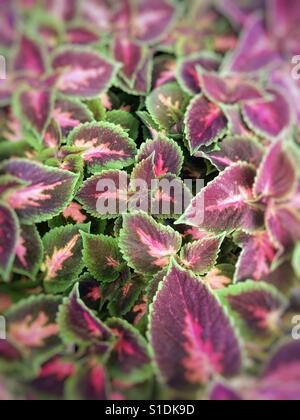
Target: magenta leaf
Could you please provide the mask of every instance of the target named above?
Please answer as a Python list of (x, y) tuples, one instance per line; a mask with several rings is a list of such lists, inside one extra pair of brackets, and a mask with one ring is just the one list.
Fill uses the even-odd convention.
[(238, 395), (235, 391), (228, 386), (220, 383), (214, 386), (210, 394), (210, 401), (241, 401), (242, 397)]
[(239, 1), (231, 0), (218, 0), (217, 3), (218, 10), (219, 10), (228, 17), (232, 21), (235, 26), (238, 25), (244, 26), (249, 18), (254, 12), (258, 11), (263, 10), (265, 1), (263, 0), (252, 0), (250, 3), (246, 0), (237, 0)]
[(183, 154), (181, 149), (176, 142), (168, 138), (161, 134), (158, 134), (154, 140), (148, 140), (142, 145), (138, 154), (137, 159), (139, 161), (146, 159), (154, 153), (154, 166), (155, 176), (158, 177), (165, 175), (169, 173), (177, 175), (180, 175), (182, 169), (183, 161)]
[(287, 196), (297, 188), (297, 168), (294, 158), (285, 146), (284, 142), (280, 141), (272, 146), (259, 169), (257, 178), (255, 184), (255, 194), (262, 199), (267, 199), (272, 198), (279, 199)]
[(120, 75), (130, 81), (134, 79), (136, 75), (140, 68), (141, 64), (144, 60), (145, 50), (140, 44), (126, 37), (120, 35), (115, 38), (112, 45), (112, 48), (114, 59), (122, 65), (122, 67), (119, 73)]
[(203, 155), (208, 158), (219, 171), (223, 171), (228, 167), (238, 162), (246, 162), (251, 164), (257, 168), (259, 167), (263, 159), (265, 152), (264, 147), (257, 141), (251, 138), (244, 137), (238, 136), (227, 136), (223, 141), (219, 143), (213, 151), (205, 153), (203, 151)]
[(243, 249), (239, 260), (235, 277), (238, 282), (250, 279), (257, 281), (263, 280), (271, 273), (272, 267), (278, 253), (278, 252), (267, 232), (262, 230), (255, 232), (252, 234), (238, 234), (235, 238), (236, 241)]
[(131, 15), (131, 32), (133, 37), (142, 42), (149, 43), (153, 43), (162, 38), (164, 34), (168, 31), (176, 18), (177, 12), (174, 3), (168, 0), (154, 0), (150, 3), (146, 0), (138, 0), (134, 10)]
[(244, 104), (242, 108), (243, 115), (248, 126), (256, 133), (260, 136), (270, 138), (277, 138), (285, 132), (290, 130), (292, 121), (291, 109), (289, 103), (283, 93), (275, 89), (269, 90), (270, 98), (265, 100), (254, 100), (250, 103)]
[(110, 5), (108, 0), (89, 0), (91, 1), (81, 3), (81, 13), (85, 21), (92, 23), (96, 29), (105, 32), (109, 31), (111, 22), (111, 13), (110, 8), (109, 10)]
[(60, 328), (63, 341), (67, 344), (76, 344), (87, 347), (93, 343), (98, 344), (112, 340), (112, 334), (108, 327), (105, 326), (85, 304), (84, 304), (79, 295), (78, 284), (75, 285), (70, 297), (65, 299), (59, 310), (58, 321)]
[(204, 146), (208, 146), (225, 136), (228, 129), (228, 124), (227, 119), (222, 110), (219, 106), (209, 101), (202, 95), (195, 98), (191, 103), (187, 111), (185, 118), (185, 131), (190, 150), (193, 155), (197, 152)]
[(248, 281), (239, 285), (234, 285), (222, 290), (217, 293), (224, 306), (228, 308), (231, 314), (235, 319), (240, 332), (245, 339), (250, 340), (254, 340), (260, 342), (272, 340), (280, 330), (281, 318), (285, 310), (287, 302), (283, 296), (279, 294), (275, 288), (262, 282), (260, 283)]
[(139, 332), (127, 322), (118, 318), (108, 319), (107, 324), (116, 338), (109, 362), (109, 370), (113, 376), (119, 380), (122, 380), (126, 383), (141, 382), (152, 376), (152, 369), (148, 346), (146, 341)]
[(53, 229), (45, 235), (43, 239), (44, 253), (44, 259), (41, 270), (44, 274), (44, 285), (47, 291), (51, 293), (60, 293), (70, 288), (76, 281), (84, 266), (82, 258), (83, 243), (81, 235), (81, 231), (89, 233), (90, 228), (90, 224), (86, 224), (84, 225), (69, 225)]
[(128, 191), (129, 179), (126, 172), (122, 171), (110, 170), (112, 171), (105, 171), (86, 180), (79, 192), (77, 198), (82, 205), (85, 211), (97, 218), (107, 219), (114, 218), (127, 211), (128, 201)]
[(93, 120), (93, 116), (90, 110), (83, 103), (78, 100), (65, 98), (61, 98), (56, 100), (52, 112), (52, 117), (57, 123), (61, 129), (64, 137), (66, 137), (74, 128), (78, 127), (81, 123), (85, 123), (89, 122)]
[(244, 163), (238, 163), (229, 167), (197, 195), (190, 206), (185, 213), (176, 224), (184, 224), (219, 233), (221, 231), (231, 231), (237, 229), (243, 228), (247, 230), (253, 230), (261, 226), (263, 222), (262, 217), (263, 215), (259, 207), (255, 205), (252, 187), (254, 183), (256, 173), (254, 169), (251, 165)]
[(189, 243), (182, 249), (181, 254), (181, 259), (183, 263), (186, 268), (192, 271), (196, 274), (203, 274), (207, 273), (214, 268), (216, 263), (221, 246), (225, 236), (216, 237), (208, 235), (201, 240)]
[(39, 44), (36, 43), (31, 39), (24, 35), (20, 39), (16, 55), (13, 64), (13, 69), (15, 72), (26, 73), (30, 74), (33, 76), (39, 76), (43, 75), (46, 71), (46, 67), (44, 55)]
[(206, 385), (216, 376), (221, 375), (227, 377), (231, 377), (238, 374), (241, 364), (241, 356), (238, 340), (229, 320), (216, 299), (201, 281), (188, 272), (173, 264), (157, 295), (152, 308), (150, 328), (151, 344), (154, 350), (155, 361), (167, 385), (178, 390), (193, 390)]
[(90, 356), (79, 363), (79, 368), (75, 377), (70, 382), (68, 388), (68, 400), (77, 401), (102, 401), (109, 400), (109, 389), (108, 376), (102, 362), (94, 356)]
[(157, 88), (147, 97), (146, 102), (147, 109), (151, 116), (161, 129), (173, 133), (179, 133), (182, 131), (182, 127), (185, 111), (189, 101), (187, 94), (183, 92), (177, 83), (168, 83)]
[(14, 176), (27, 183), (28, 185), (8, 194), (6, 198), (9, 204), (17, 213), (21, 221), (25, 224), (31, 224), (49, 220), (60, 213), (71, 200), (77, 180), (77, 176), (69, 172), (52, 168), (27, 160), (16, 159), (4, 163), (3, 168), (7, 174)]
[(100, 37), (99, 34), (91, 29), (86, 27), (83, 25), (73, 25), (67, 30), (66, 34), (66, 38), (68, 43), (76, 45), (89, 45), (93, 43), (96, 43), (100, 41)]
[(74, 362), (70, 358), (59, 354), (52, 357), (44, 363), (41, 366), (36, 377), (33, 380), (29, 381), (29, 387), (39, 394), (47, 395), (58, 398), (63, 398), (64, 396), (65, 385), (68, 380), (73, 377), (76, 371), (76, 366)]
[(56, 321), (58, 309), (61, 299), (50, 296), (37, 296), (22, 301), (11, 307), (6, 315), (7, 323), (7, 339), (9, 344), (16, 345), (20, 353), (25, 361), (30, 356), (30, 360), (35, 360), (34, 357), (38, 357), (38, 360), (42, 361), (44, 357), (48, 357), (52, 354), (56, 352), (61, 343), (58, 335), (59, 331), (59, 327)]
[(263, 90), (252, 82), (238, 75), (234, 76), (220, 76), (216, 73), (211, 72), (199, 71), (200, 84), (203, 92), (211, 101), (228, 105), (233, 105), (239, 102), (245, 102), (257, 99), (263, 99)]
[(280, 57), (275, 45), (273, 45), (271, 40), (266, 32), (262, 16), (259, 14), (255, 14), (247, 20), (244, 31), (241, 37), (238, 47), (233, 54), (230, 55), (226, 66), (226, 70), (243, 73), (250, 73), (260, 71), (270, 66), (274, 66), (279, 63)]
[(118, 244), (118, 240), (112, 237), (101, 235), (93, 235), (82, 233), (83, 241), (83, 257), (85, 265), (93, 276), (100, 282), (111, 282), (117, 280), (125, 265)]
[(19, 237), (17, 241), (16, 248), (16, 256), (14, 264), (14, 272), (25, 275), (34, 280), (41, 266), (43, 257), (43, 245), (38, 231), (35, 226), (27, 226), (23, 225), (21, 228)]
[(149, 52), (144, 54), (144, 57), (134, 76), (131, 80), (127, 80), (127, 78), (119, 78), (117, 82), (118, 86), (123, 90), (131, 95), (139, 96), (144, 96), (148, 95), (151, 89), (152, 78), (153, 66), (153, 58), (151, 52)]
[(210, 53), (199, 53), (201, 54), (194, 55), (190, 57), (181, 59), (178, 64), (178, 68), (177, 72), (179, 81), (183, 89), (187, 91), (187, 93), (194, 95), (201, 93), (200, 77), (199, 76), (198, 70), (201, 69), (209, 71), (217, 71), (220, 65), (220, 58), (218, 55)]
[(8, 280), (9, 278), (13, 263), (15, 254), (15, 250), (17, 243), (19, 235), (19, 223), (15, 214), (12, 209), (5, 204), (0, 201), (0, 273), (4, 280)]
[(88, 123), (80, 126), (71, 132), (68, 141), (69, 146), (72, 146), (82, 151), (81, 153), (82, 157), (90, 172), (96, 173), (106, 169), (121, 169), (129, 166), (134, 163), (134, 159), (136, 152), (136, 146), (133, 140), (129, 138), (128, 133), (120, 128), (120, 127), (110, 123), (101, 122), (99, 123)]
[(117, 68), (116, 64), (112, 62), (98, 53), (88, 49), (72, 47), (73, 48), (65, 48), (59, 51), (55, 56), (52, 64), (54, 69), (61, 72), (61, 76), (58, 85), (59, 91), (64, 94), (84, 98), (92, 98), (98, 96), (109, 88), (113, 81)]
[(52, 119), (46, 128), (45, 133), (43, 137), (43, 144), (47, 150), (47, 148), (58, 148), (61, 146), (62, 138), (62, 133), (60, 128), (56, 121)]
[(143, 212), (136, 212), (132, 214), (124, 216), (124, 222), (119, 241), (120, 247), (123, 254), (130, 267), (134, 268), (137, 271), (146, 274), (154, 274), (158, 272), (169, 264), (171, 258), (177, 254), (181, 247), (181, 236), (170, 227), (161, 225), (152, 218)]
[(281, 247), (287, 251), (291, 250), (296, 243), (300, 241), (300, 212), (298, 207), (298, 209), (291, 207), (291, 203), (276, 204), (271, 201), (268, 207), (266, 214), (266, 223), (268, 231), (272, 239), (278, 247)]

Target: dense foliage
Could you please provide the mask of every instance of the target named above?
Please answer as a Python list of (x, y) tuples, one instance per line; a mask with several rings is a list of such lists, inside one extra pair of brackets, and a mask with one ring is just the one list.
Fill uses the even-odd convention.
[[(6, 338), (0, 340), (0, 399), (70, 399), (85, 400), (160, 399), (265, 400), (300, 399), (300, 301), (300, 130), (300, 9), (298, 0), (50, 0), (0, 0), (0, 51), (6, 63), (6, 76), (0, 82), (0, 314)], [(173, 190), (166, 191), (159, 182), (172, 182)], [(116, 190), (98, 187), (109, 180)], [(116, 204), (105, 213), (98, 205)], [(160, 211), (167, 203), (170, 212)]]

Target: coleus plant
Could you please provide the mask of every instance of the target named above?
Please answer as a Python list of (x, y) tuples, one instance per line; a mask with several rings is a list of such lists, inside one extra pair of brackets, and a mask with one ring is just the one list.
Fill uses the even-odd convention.
[(300, 193), (299, 108), (300, 90), (298, 70), (300, 13), (297, 0), (249, 1), (111, 0), (0, 0), (0, 52), (6, 62), (0, 89), (0, 399), (118, 400), (124, 399), (299, 400), (299, 363)]

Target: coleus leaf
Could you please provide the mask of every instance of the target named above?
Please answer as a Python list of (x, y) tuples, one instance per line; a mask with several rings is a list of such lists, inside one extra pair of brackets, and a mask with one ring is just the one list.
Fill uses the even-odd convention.
[(153, 66), (153, 60), (152, 53), (149, 51), (145, 56), (142, 62), (132, 80), (128, 80), (125, 78), (118, 77), (117, 84), (124, 92), (126, 92), (131, 95), (140, 96), (144, 96), (148, 95), (151, 89), (152, 78)]
[(235, 163), (240, 162), (246, 162), (251, 164), (257, 168), (259, 167), (263, 159), (265, 152), (264, 147), (257, 141), (251, 138), (244, 137), (238, 136), (228, 136), (221, 142), (216, 146), (216, 150), (207, 153), (203, 152), (203, 155), (208, 158), (219, 171), (224, 171), (228, 167)]
[(86, 306), (90, 309), (94, 310), (98, 310), (100, 306), (102, 295), (99, 282), (89, 273), (85, 273), (84, 275), (80, 277), (79, 282), (78, 288), (79, 296)]
[(181, 149), (176, 142), (168, 138), (161, 134), (158, 134), (154, 140), (147, 140), (146, 143), (143, 143), (138, 153), (137, 157), (137, 161), (139, 162), (149, 157), (154, 153), (154, 168), (155, 176), (158, 177), (169, 173), (171, 174), (180, 175), (182, 169), (183, 161), (183, 154)]
[(81, 235), (81, 231), (85, 232), (89, 232), (90, 228), (90, 224), (86, 224), (84, 225), (70, 225), (53, 229), (45, 235), (43, 239), (44, 251), (44, 260), (41, 269), (44, 274), (44, 286), (48, 292), (56, 293), (60, 293), (65, 291), (75, 283), (84, 266), (84, 262), (82, 260), (83, 243)]
[(5, 204), (0, 202), (0, 275), (4, 280), (8, 280), (12, 267), (14, 259), (16, 247), (19, 235), (19, 223), (17, 218), (15, 214), (12, 209)]
[(243, 249), (238, 262), (235, 278), (237, 282), (244, 281), (250, 279), (257, 281), (259, 281), (265, 278), (271, 273), (272, 267), (278, 253), (278, 252), (267, 232), (262, 230), (263, 231), (258, 231), (251, 234), (240, 233), (235, 236), (235, 240)]
[(185, 391), (197, 389), (208, 384), (215, 376), (220, 375), (231, 377), (238, 373), (241, 365), (241, 354), (238, 340), (229, 319), (214, 296), (209, 291), (206, 286), (190, 273), (182, 269), (176, 264), (172, 264), (169, 271), (153, 304), (150, 325), (150, 337), (157, 365), (162, 376), (169, 387)]
[(178, 74), (178, 79), (183, 89), (187, 91), (187, 93), (194, 95), (201, 93), (200, 77), (199, 76), (198, 69), (201, 69), (209, 71), (217, 71), (220, 65), (220, 57), (214, 53), (204, 52), (190, 57), (185, 57), (180, 60), (179, 59), (177, 72)]
[(284, 142), (280, 141), (272, 145), (269, 150), (259, 169), (254, 188), (256, 196), (266, 200), (272, 198), (279, 199), (285, 197), (297, 189), (297, 169), (295, 160), (291, 154), (285, 146)]
[(179, 178), (172, 174), (168, 174), (160, 177), (157, 184), (153, 186), (151, 205), (152, 203), (151, 212), (153, 216), (171, 219), (175, 219), (182, 214), (183, 211), (188, 208), (193, 198), (193, 195), (188, 185), (187, 185)]
[(296, 243), (300, 241), (300, 210), (296, 208), (291, 207), (292, 202), (290, 203), (277, 204), (272, 201), (269, 204), (265, 217), (266, 221), (267, 229), (270, 235), (270, 236), (277, 246), (282, 247), (285, 251), (289, 251), (293, 248)]
[(81, 153), (82, 157), (90, 172), (95, 173), (107, 169), (121, 169), (129, 166), (134, 163), (134, 159), (136, 152), (136, 146), (133, 140), (130, 139), (126, 131), (115, 125), (105, 122), (98, 123), (88, 123), (80, 126), (71, 132), (68, 141), (68, 145), (77, 148), (82, 151)]
[(215, 385), (212, 390), (209, 397), (210, 401), (241, 401), (242, 397), (237, 394), (239, 393), (236, 392), (228, 386), (222, 383), (219, 384)]
[(78, 284), (76, 284), (69, 298), (65, 298), (63, 304), (59, 309), (58, 322), (60, 327), (62, 339), (66, 344), (78, 344), (84, 346), (90, 346), (92, 343), (97, 344), (104, 342), (109, 342), (112, 338), (112, 334), (108, 327), (104, 325), (86, 305), (84, 304), (79, 295), (79, 291)]
[(220, 76), (216, 73), (211, 72), (199, 71), (199, 75), (200, 85), (204, 94), (212, 101), (229, 105), (233, 105), (239, 102), (247, 102), (256, 99), (263, 99), (263, 89), (253, 83), (251, 80), (244, 78), (239, 75), (229, 76)]
[(176, 60), (174, 57), (167, 55), (161, 55), (154, 58), (153, 79), (153, 87), (156, 88), (162, 85), (176, 81)]
[(22, 223), (30, 225), (34, 223), (38, 223), (49, 220), (60, 213), (71, 200), (77, 180), (77, 175), (66, 171), (52, 168), (28, 160), (17, 159), (6, 162), (2, 166), (3, 170), (8, 174), (14, 176), (28, 184), (28, 185), (13, 192), (7, 194), (6, 199), (9, 204), (17, 213)]
[(94, 278), (102, 282), (110, 282), (114, 281), (118, 278), (120, 273), (124, 268), (124, 262), (118, 246), (118, 240), (112, 237), (101, 235), (92, 235), (82, 233), (83, 241), (83, 257), (85, 265)]
[(169, 264), (171, 258), (180, 250), (182, 241), (181, 236), (170, 227), (161, 225), (152, 218), (143, 212), (136, 212), (132, 214), (124, 216), (123, 228), (120, 235), (119, 244), (124, 257), (130, 266), (138, 272), (145, 274), (155, 274)]
[(253, 187), (256, 173), (254, 169), (251, 165), (244, 163), (238, 163), (229, 167), (203, 189), (196, 197), (185, 213), (175, 224), (184, 224), (219, 233), (221, 231), (230, 231), (242, 228), (248, 230), (252, 230), (260, 227), (263, 223), (261, 209), (254, 204)]
[(78, 201), (82, 204), (83, 208), (90, 214), (95, 217), (105, 219), (115, 218), (120, 214), (126, 212), (128, 203), (128, 191), (129, 179), (126, 172), (122, 171), (110, 170), (112, 171), (105, 171), (88, 179), (83, 185), (77, 196)]
[(250, 2), (243, 0), (236, 1), (232, 0), (218, 0), (216, 5), (219, 11), (220, 10), (222, 14), (224, 14), (229, 17), (229, 19), (233, 21), (234, 25), (240, 25), (242, 26), (246, 24), (248, 19), (253, 13), (258, 11), (262, 11), (265, 5), (263, 0), (254, 0)]
[(193, 271), (196, 274), (204, 274), (210, 271), (215, 265), (224, 237), (223, 235), (218, 237), (208, 235), (201, 240), (189, 243), (182, 249), (181, 254), (181, 260), (186, 268)]
[(88, 2), (84, 2), (81, 6), (80, 11), (82, 15), (84, 20), (88, 22), (92, 22), (95, 27), (99, 30), (106, 32), (110, 31), (111, 14), (109, 2), (106, 0), (92, 0)]
[(297, 276), (300, 278), (300, 242), (296, 247), (293, 254), (293, 267)]
[(36, 393), (45, 395), (59, 398), (63, 398), (64, 396), (65, 385), (69, 378), (73, 377), (76, 371), (76, 366), (74, 362), (71, 358), (59, 354), (52, 357), (44, 363), (41, 366), (36, 377), (28, 383), (29, 387)]
[(256, 133), (260, 136), (270, 138), (277, 138), (285, 132), (291, 129), (292, 117), (289, 103), (283, 93), (278, 90), (270, 89), (266, 92), (270, 94), (270, 98), (263, 100), (262, 99), (254, 100), (249, 103), (244, 104), (242, 108), (243, 116), (248, 126)]
[(29, 358), (36, 363), (40, 360), (43, 361), (44, 356), (48, 357), (56, 352), (61, 343), (58, 336), (59, 328), (56, 319), (58, 309), (61, 299), (50, 296), (31, 297), (31, 298), (22, 301), (11, 307), (6, 314), (7, 326), (7, 335), (8, 343), (16, 347), (21, 354), (23, 358)]
[(104, 366), (96, 357), (91, 356), (80, 362), (77, 374), (70, 380), (67, 386), (67, 395), (69, 400), (80, 401), (98, 401), (109, 400), (110, 396), (108, 377)]
[(23, 35), (20, 39), (17, 51), (13, 61), (13, 70), (16, 72), (28, 73), (34, 76), (40, 76), (46, 73), (46, 67), (44, 54), (39, 44), (34, 41), (26, 36), (27, 35)]
[(81, 47), (77, 47), (67, 48), (67, 47), (57, 52), (53, 59), (52, 65), (54, 70), (62, 72), (58, 85), (58, 89), (62, 94), (83, 98), (92, 98), (97, 96), (106, 91), (112, 83), (116, 73), (118, 66), (107, 58), (94, 51)]
[(285, 310), (287, 301), (274, 287), (263, 282), (259, 283), (251, 281), (248, 281), (239, 285), (234, 285), (220, 291), (218, 291), (218, 296), (221, 300), (224, 306), (228, 308), (230, 312), (235, 318), (236, 324), (239, 328), (241, 333), (246, 339), (258, 341), (268, 341), (274, 339), (280, 330), (281, 318)]
[(183, 92), (177, 83), (168, 83), (157, 88), (147, 97), (146, 102), (147, 109), (154, 120), (159, 126), (162, 129), (172, 133), (180, 133), (182, 130), (182, 125), (185, 111), (189, 101), (187, 94)]
[(59, 1), (61, 0), (46, 0), (46, 2), (45, 6), (48, 14), (52, 15), (57, 19), (61, 21), (71, 21), (76, 15), (78, 7), (78, 1), (70, 2), (66, 0)]
[(67, 43), (77, 45), (91, 45), (92, 43), (96, 43), (100, 41), (100, 35), (95, 31), (90, 28), (88, 28), (83, 25), (77, 24), (79, 25), (73, 25), (67, 29), (66, 34), (66, 39)]
[(93, 120), (93, 116), (91, 112), (88, 107), (78, 100), (74, 99), (65, 98), (61, 98), (56, 100), (52, 112), (52, 117), (57, 123), (60, 127), (62, 131), (63, 136), (66, 137), (73, 129), (77, 127), (82, 123), (89, 122)]
[(148, 43), (152, 43), (156, 42), (163, 37), (164, 34), (168, 31), (175, 20), (177, 13), (176, 7), (170, 0), (154, 0), (151, 4), (146, 0), (139, 0), (136, 4), (131, 16), (131, 27), (130, 27), (132, 36), (141, 42)]
[(131, 113), (121, 110), (114, 110), (106, 113), (105, 118), (106, 121), (116, 125), (119, 125), (122, 129), (127, 131), (129, 135), (129, 137), (133, 139), (133, 140), (137, 140), (139, 133), (139, 122)]
[(16, 256), (14, 264), (14, 272), (22, 274), (29, 277), (34, 280), (42, 263), (43, 255), (43, 245), (38, 231), (35, 226), (27, 226), (23, 225), (21, 228), (19, 237), (15, 248)]
[(62, 138), (62, 134), (60, 126), (58, 125), (56, 121), (52, 119), (47, 126), (45, 130), (45, 133), (43, 137), (43, 144), (46, 149), (51, 148), (58, 148), (61, 146)]
[(147, 343), (138, 330), (133, 327), (127, 322), (117, 318), (107, 320), (107, 326), (109, 327), (116, 338), (116, 342), (114, 343), (108, 366), (108, 368), (111, 373), (116, 379), (131, 383), (144, 381), (152, 376), (152, 364)]
[(185, 120), (185, 132), (189, 145), (190, 150), (193, 155), (197, 152), (204, 146), (208, 146), (225, 136), (228, 128), (228, 122), (226, 117), (221, 108), (217, 105), (209, 101), (202, 95), (195, 98), (191, 103), (186, 113)]
[(119, 73), (123, 77), (129, 81), (134, 79), (139, 69), (144, 58), (145, 48), (135, 41), (127, 37), (120, 35), (115, 37), (112, 44), (112, 50), (114, 59), (123, 65)]
[(238, 46), (234, 53), (229, 56), (225, 68), (228, 71), (242, 73), (248, 73), (257, 72), (262, 70), (269, 66), (274, 66), (279, 63), (280, 57), (275, 45), (273, 45), (270, 38), (266, 32), (262, 16), (259, 14), (255, 14), (248, 19), (243, 33)]

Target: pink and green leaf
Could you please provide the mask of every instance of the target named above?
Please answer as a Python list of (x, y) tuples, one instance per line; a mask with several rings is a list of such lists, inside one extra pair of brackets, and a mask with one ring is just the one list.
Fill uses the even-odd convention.
[(24, 35), (20, 39), (17, 51), (13, 61), (13, 71), (21, 73), (28, 73), (34, 76), (39, 76), (44, 75), (47, 69), (46, 66), (44, 54), (41, 48), (41, 46), (31, 39)]
[(217, 376), (231, 377), (238, 374), (241, 366), (241, 352), (237, 337), (229, 319), (216, 299), (202, 282), (189, 272), (182, 269), (173, 263), (168, 274), (161, 286), (152, 307), (150, 326), (150, 339), (154, 352), (155, 361), (164, 380), (169, 387), (180, 390), (196, 390), (209, 384)]
[(1, 277), (5, 280), (9, 280), (10, 275), (12, 268), (16, 250), (17, 243), (19, 238), (19, 223), (17, 218), (13, 210), (4, 203), (0, 202), (0, 271)]
[(119, 244), (124, 257), (128, 264), (138, 272), (145, 274), (155, 274), (165, 267), (169, 265), (171, 258), (177, 254), (181, 247), (182, 240), (180, 235), (170, 227), (161, 225), (152, 218), (143, 212), (136, 212), (129, 215), (124, 216), (123, 228), (120, 235)]

